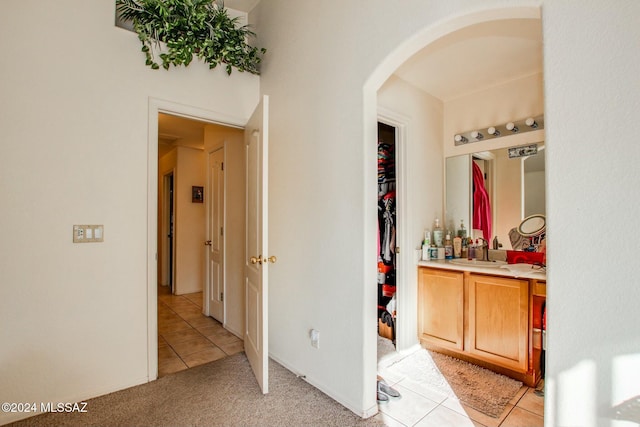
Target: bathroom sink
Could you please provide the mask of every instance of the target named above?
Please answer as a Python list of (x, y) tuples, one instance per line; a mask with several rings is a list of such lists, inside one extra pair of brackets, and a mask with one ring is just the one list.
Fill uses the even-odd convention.
[(449, 261), (449, 263), (459, 265), (471, 266), (482, 267), (495, 268), (499, 268), (504, 265), (507, 265), (507, 262), (503, 261), (483, 261), (474, 259), (470, 260), (466, 259), (454, 259)]

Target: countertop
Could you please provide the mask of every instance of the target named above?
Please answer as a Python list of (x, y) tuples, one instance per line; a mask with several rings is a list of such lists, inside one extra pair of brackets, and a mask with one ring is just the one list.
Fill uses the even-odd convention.
[(506, 264), (499, 267), (492, 267), (465, 265), (454, 264), (449, 260), (437, 260), (423, 261), (421, 260), (416, 263), (420, 267), (427, 267), (444, 269), (458, 271), (467, 271), (477, 273), (516, 278), (546, 280), (546, 271), (534, 267), (530, 264)]

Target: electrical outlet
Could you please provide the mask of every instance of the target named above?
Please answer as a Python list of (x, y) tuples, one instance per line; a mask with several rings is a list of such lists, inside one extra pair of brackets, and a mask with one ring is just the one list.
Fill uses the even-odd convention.
[(320, 332), (314, 329), (311, 329), (310, 332), (311, 346), (317, 349), (319, 349), (319, 340)]

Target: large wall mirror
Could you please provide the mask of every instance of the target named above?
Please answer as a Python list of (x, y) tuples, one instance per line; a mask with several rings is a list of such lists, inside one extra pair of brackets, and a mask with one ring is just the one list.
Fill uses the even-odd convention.
[(472, 237), (482, 237), (482, 233), (474, 225), (474, 188), (473, 163), (479, 169), (489, 202), (490, 210), (488, 214), (491, 219), (491, 235), (487, 238), (490, 242), (496, 235), (503, 249), (512, 249), (509, 236), (510, 229), (517, 228), (523, 219), (532, 215), (546, 215), (545, 194), (545, 158), (544, 145), (541, 141), (537, 146), (537, 153), (529, 156), (509, 158), (509, 150), (505, 148), (446, 158), (445, 197), (445, 226), (452, 230), (459, 230), (461, 220)]

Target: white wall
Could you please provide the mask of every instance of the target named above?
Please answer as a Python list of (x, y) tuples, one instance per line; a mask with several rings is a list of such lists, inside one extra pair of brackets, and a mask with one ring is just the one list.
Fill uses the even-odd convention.
[[(156, 375), (152, 362), (155, 335), (155, 307), (148, 307), (148, 281), (155, 283), (155, 264), (147, 270), (148, 242), (156, 226), (148, 223), (148, 192), (155, 192), (155, 167), (149, 157), (150, 143), (149, 112), (150, 99), (158, 99), (246, 120), (258, 100), (259, 77), (239, 72), (229, 77), (222, 69), (211, 71), (201, 63), (192, 63), (189, 68), (154, 71), (145, 66), (136, 35), (114, 26), (114, 1), (78, 1), (12, 0), (3, 2), (0, 17), (0, 59), (1, 137), (0, 174), (0, 281), (0, 401), (19, 402), (77, 401), (147, 381)], [(72, 244), (73, 224), (104, 224), (104, 243)], [(16, 419), (17, 414), (0, 414), (0, 424)]]
[(205, 152), (208, 154), (224, 146), (225, 152), (224, 162), (225, 166), (225, 267), (224, 273), (225, 281), (224, 299), (225, 305), (224, 327), (239, 337), (243, 338), (245, 316), (244, 279), (245, 251), (245, 153), (244, 130), (208, 124), (205, 128)]
[(165, 221), (162, 210), (164, 204), (163, 177), (171, 171), (174, 175), (174, 246), (175, 256), (173, 293), (179, 295), (203, 291), (205, 260), (203, 245), (205, 239), (205, 208), (204, 203), (192, 203), (192, 186), (205, 186), (205, 158), (203, 150), (186, 147), (178, 146), (159, 159), (158, 166), (158, 222), (159, 226), (158, 243), (158, 260), (167, 259), (158, 267), (159, 281), (163, 285), (168, 283), (168, 270), (163, 268), (168, 261), (167, 232), (160, 228)]
[[(397, 258), (397, 284), (398, 316), (396, 324), (397, 346), (398, 350), (405, 350), (418, 343), (417, 318), (417, 271), (415, 267), (414, 250), (420, 247), (426, 229), (432, 229), (434, 217), (443, 218), (443, 175), (442, 136), (443, 106), (440, 101), (392, 75), (378, 91), (378, 113), (381, 121), (390, 120), (399, 125), (401, 141), (396, 146), (396, 160), (403, 168), (396, 170), (397, 188), (397, 243), (401, 250)], [(378, 282), (370, 284), (375, 288)]]
[[(262, 91), (271, 96), (271, 110), (270, 244), (280, 263), (270, 271), (271, 353), (357, 413), (374, 412), (375, 363), (369, 354), (375, 353), (375, 311), (375, 293), (367, 288), (375, 279), (374, 267), (375, 213), (367, 206), (375, 204), (375, 190), (368, 183), (375, 175), (375, 91), (404, 59), (438, 36), (477, 21), (517, 15), (535, 17), (542, 2), (522, 0), (431, 2), (408, 0), (391, 9), (384, 1), (303, 3), (292, 9), (289, 2), (275, 0), (259, 4), (252, 17), (263, 44), (278, 53), (268, 57), (263, 68)], [(635, 368), (640, 347), (636, 325), (639, 287), (631, 282), (637, 271), (631, 240), (604, 238), (576, 250), (575, 242), (597, 229), (605, 236), (614, 236), (640, 214), (638, 202), (629, 189), (638, 187), (638, 169), (633, 163), (639, 154), (631, 126), (611, 126), (611, 123), (630, 122), (637, 111), (638, 28), (633, 22), (640, 4), (621, 0), (615, 8), (593, 0), (580, 3), (544, 2), (545, 115), (548, 170), (550, 343), (547, 377), (551, 388), (564, 387), (547, 394), (547, 423), (555, 423), (554, 405), (563, 404), (563, 417), (573, 411), (594, 418), (598, 407), (637, 394), (637, 383), (611, 375), (622, 367)], [(311, 349), (307, 331), (313, 327), (321, 331), (320, 350)], [(588, 400), (567, 401), (585, 381)], [(633, 379), (639, 370), (627, 369)]]
[(206, 239), (205, 225), (206, 221), (205, 212), (205, 203), (192, 203), (192, 186), (205, 186), (205, 156), (202, 150), (185, 147), (177, 147), (177, 168), (174, 177), (174, 196), (176, 204), (175, 219), (175, 249), (176, 257), (174, 294), (179, 295), (203, 291), (205, 260), (205, 252), (203, 248), (203, 243)]
[[(630, 424), (607, 421), (606, 409), (640, 394), (640, 336), (638, 303), (640, 299), (638, 247), (634, 232), (628, 240), (624, 228), (637, 223), (640, 212), (640, 200), (635, 189), (640, 188), (639, 148), (635, 127), (616, 124), (636, 122), (640, 108), (640, 88), (638, 77), (640, 66), (640, 27), (636, 25), (640, 10), (640, 2), (619, 0), (614, 8), (605, 2), (589, 0), (577, 7), (567, 2), (546, 1), (543, 10), (543, 35), (546, 48), (544, 65), (545, 89), (546, 146), (549, 279), (549, 347), (546, 419), (548, 425), (614, 426)], [(597, 244), (577, 250), (575, 242), (592, 235), (595, 230)]]

